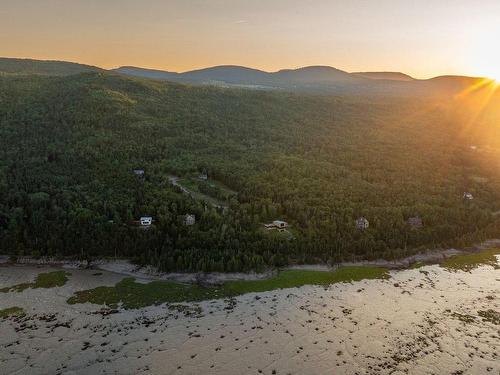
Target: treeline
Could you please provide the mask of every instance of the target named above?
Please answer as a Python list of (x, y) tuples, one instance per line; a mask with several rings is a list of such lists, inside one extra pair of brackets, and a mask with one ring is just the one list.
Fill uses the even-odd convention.
[[(167, 271), (249, 271), (296, 262), (335, 262), (376, 257), (394, 258), (409, 254), (422, 247), (458, 245), (494, 236), (499, 232), (495, 214), (500, 208), (498, 141), (491, 137), (498, 114), (475, 117), (475, 127), (471, 127), (470, 113), (457, 103), (416, 100), (322, 97), (257, 91), (188, 86), (130, 79), (103, 73), (89, 73), (68, 77), (0, 76), (0, 251), (15, 256), (76, 256), (86, 260), (101, 257), (125, 257), (156, 265)], [(189, 197), (168, 182), (168, 175), (197, 175), (205, 168), (213, 178), (239, 193), (229, 201), (228, 211)], [(291, 223), (291, 237), (263, 230), (262, 223), (280, 218)], [(199, 190), (220, 200), (228, 197), (217, 186), (199, 183)], [(153, 228), (145, 230), (134, 224), (142, 216), (154, 216)], [(367, 217), (371, 226), (362, 232), (354, 227), (356, 217)], [(406, 221), (411, 217), (421, 217), (423, 228), (413, 229)], [(185, 214), (195, 214), (197, 224), (185, 227), (182, 220)], [(463, 201), (463, 191), (472, 192), (475, 200)], [(144, 180), (134, 174), (133, 169), (145, 169)]]

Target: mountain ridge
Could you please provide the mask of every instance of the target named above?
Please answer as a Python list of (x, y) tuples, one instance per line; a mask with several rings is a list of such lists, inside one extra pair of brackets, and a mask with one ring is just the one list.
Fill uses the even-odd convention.
[(59, 60), (41, 60), (26, 58), (22, 58), (0, 57), (0, 72), (11, 74), (29, 74), (52, 75), (66, 75), (77, 74), (87, 72), (104, 72), (107, 70), (95, 66)]
[(270, 72), (236, 65), (221, 65), (179, 73), (152, 70), (135, 67), (122, 67), (111, 70), (115, 73), (138, 77), (165, 80), (195, 84), (213, 84), (251, 88), (272, 89), (295, 91), (302, 91), (320, 94), (376, 95), (454, 95), (484, 78), (476, 77), (445, 75), (426, 79), (417, 79), (401, 72), (355, 72), (351, 73), (329, 66), (309, 66), (291, 69), (282, 69), (274, 72)]
[(62, 76), (90, 72), (117, 74), (133, 77), (198, 85), (216, 85), (224, 87), (238, 87), (251, 89), (279, 90), (334, 95), (375, 95), (406, 96), (410, 95), (429, 96), (454, 95), (484, 78), (447, 75), (424, 79), (416, 79), (402, 72), (357, 72), (351, 73), (329, 66), (318, 65), (289, 69), (282, 69), (274, 72), (270, 72), (238, 65), (221, 65), (182, 72), (176, 72), (130, 66), (124, 66), (108, 70), (93, 66), (63, 61), (7, 58), (0, 58), (0, 73), (13, 74), (32, 74)]
[(385, 71), (383, 72), (356, 72), (350, 73), (350, 74), (371, 79), (383, 79), (403, 81), (412, 81), (416, 80), (415, 78), (407, 74), (401, 72), (397, 72)]

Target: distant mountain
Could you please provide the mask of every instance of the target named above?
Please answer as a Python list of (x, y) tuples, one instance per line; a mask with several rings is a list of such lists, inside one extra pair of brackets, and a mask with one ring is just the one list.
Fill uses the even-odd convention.
[(486, 79), (482, 77), (455, 76), (457, 75), (443, 75), (445, 76), (440, 76), (429, 79), (425, 81), (431, 84), (438, 85), (445, 85), (454, 87), (459, 86), (468, 86), (477, 82)]
[(114, 70), (117, 73), (141, 77), (202, 84), (211, 84), (215, 83), (231, 85), (246, 86), (252, 86), (287, 89), (294, 88), (311, 88), (311, 86), (322, 86), (335, 83), (358, 82), (365, 80), (362, 78), (353, 76), (350, 74), (341, 70), (325, 66), (313, 66), (296, 69), (291, 69), (281, 70), (277, 72), (267, 72), (255, 69), (239, 66), (227, 65), (223, 65), (180, 73), (162, 72), (162, 71), (132, 67), (121, 67)]
[(344, 71), (328, 66), (310, 66), (292, 70), (281, 70), (276, 73), (272, 73), (278, 80), (300, 83), (309, 83), (307, 84), (316, 83), (335, 82), (352, 81), (358, 81), (358, 78)]
[[(454, 95), (459, 93), (485, 80), (485, 78), (479, 77), (453, 76), (442, 76), (436, 77), (426, 80), (422, 80), (416, 81), (416, 85), (427, 92), (442, 95), (450, 94)], [(487, 88), (487, 86), (483, 87), (479, 85), (477, 89)]]
[(217, 81), (233, 84), (265, 84), (271, 82), (272, 73), (269, 73), (255, 69), (239, 66), (225, 65), (223, 66), (219, 66), (197, 70), (195, 70), (179, 74), (182, 79), (190, 81), (200, 81), (204, 82)]
[(275, 72), (267, 72), (242, 66), (224, 65), (189, 71), (181, 73), (129, 66), (125, 66), (108, 71), (93, 66), (61, 61), (43, 61), (28, 59), (0, 58), (0, 73), (51, 75), (62, 76), (88, 72), (108, 72), (147, 79), (171, 81), (196, 85), (216, 85), (230, 87), (240, 87), (253, 89), (280, 90), (330, 95), (399, 96), (447, 96), (454, 95), (477, 82), (483, 78), (456, 76), (442, 76), (424, 80), (415, 79), (408, 75), (398, 72), (362, 72), (350, 73), (328, 66), (311, 66), (295, 69), (286, 69)]
[[(417, 80), (405, 74), (396, 72), (377, 72), (351, 73), (327, 66), (311, 66), (295, 69), (286, 69), (275, 72), (267, 72), (242, 66), (224, 65), (180, 73), (176, 73), (133, 67), (123, 67), (113, 70), (117, 73), (139, 77), (173, 81), (194, 84), (212, 84), (264, 89), (273, 89), (315, 93), (322, 94), (369, 95), (427, 95), (432, 94), (431, 89), (442, 94), (439, 83), (427, 85), (425, 80)], [(443, 81), (445, 90), (458, 90), (461, 88), (452, 88), (449, 83)], [(464, 85), (464, 80), (457, 79), (457, 87)]]
[(412, 77), (406, 74), (399, 72), (355, 72), (350, 74), (352, 75), (365, 78), (383, 80), (409, 81), (413, 81), (416, 80)]
[(4, 58), (0, 57), (0, 73), (19, 74), (53, 75), (59, 76), (63, 76), (89, 72), (103, 72), (106, 71), (98, 67), (63, 61), (37, 60), (30, 59)]

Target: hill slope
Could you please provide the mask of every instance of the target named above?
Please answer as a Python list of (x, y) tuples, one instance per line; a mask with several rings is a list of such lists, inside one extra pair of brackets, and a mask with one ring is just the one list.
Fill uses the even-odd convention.
[(124, 66), (113, 70), (116, 72), (125, 75), (151, 79), (162, 80), (174, 80), (178, 78), (179, 74), (177, 73), (159, 70), (151, 69), (140, 68), (129, 66)]
[[(447, 246), (497, 234), (499, 229), (492, 213), (500, 209), (499, 129), (494, 126), (500, 115), (472, 116), (461, 102), (387, 98), (346, 98), (195, 86), (127, 78), (112, 74), (88, 73), (64, 77), (22, 76), (0, 76), (0, 249), (14, 255), (126, 256), (158, 265), (165, 270), (241, 271), (294, 262), (336, 261), (404, 255), (421, 246)], [(229, 210), (218, 209), (195, 197), (190, 197), (168, 182), (171, 175), (182, 177), (190, 187), (219, 200), (226, 199)], [(265, 231), (262, 224), (277, 219), (287, 220), (291, 225), (290, 234)], [(146, 214), (156, 219), (151, 230), (143, 230), (134, 222)], [(362, 216), (367, 218), (371, 226), (363, 232), (355, 228), (355, 219)], [(414, 231), (405, 221), (418, 215), (425, 225)], [(196, 225), (183, 225), (184, 214), (195, 214)], [(463, 202), (463, 191), (473, 192), (474, 201)], [(145, 179), (134, 176), (133, 169), (145, 169)], [(208, 182), (196, 180), (202, 170), (208, 172)], [(236, 197), (224, 197), (225, 188), (237, 192)]]
[(0, 57), (0, 73), (19, 74), (32, 74), (45, 75), (62, 76), (82, 73), (87, 72), (92, 72), (105, 71), (97, 67), (75, 63), (60, 61), (47, 61), (28, 59), (6, 58)]
[[(237, 86), (242, 88), (276, 90), (328, 95), (385, 96), (451, 97), (480, 82), (482, 78), (454, 76), (446, 76), (425, 80), (416, 80), (402, 73), (387, 72), (348, 73), (341, 70), (326, 66), (313, 66), (296, 69), (286, 69), (271, 73), (259, 70), (238, 66), (219, 66), (180, 73), (126, 66), (108, 72), (127, 76), (200, 85), (215, 85), (225, 87)], [(0, 58), (0, 73), (13, 74), (31, 74), (55, 76), (64, 76), (88, 72), (106, 72), (105, 70), (91, 66), (60, 61), (44, 61), (25, 59)]]
[(411, 81), (415, 80), (414, 78), (406, 74), (399, 72), (354, 72), (356, 73), (351, 73), (352, 75), (371, 79), (387, 80), (406, 81)]
[(406, 74), (395, 72), (368, 72), (350, 73), (327, 66), (313, 66), (296, 69), (286, 69), (271, 73), (239, 66), (218, 66), (181, 73), (175, 73), (131, 67), (123, 67), (113, 70), (118, 73), (130, 76), (196, 84), (236, 85), (241, 87), (272, 89), (319, 94), (326, 94), (376, 96), (405, 96), (450, 97), (478, 82), (481, 78), (453, 76), (445, 77), (438, 77), (428, 80), (416, 80)]

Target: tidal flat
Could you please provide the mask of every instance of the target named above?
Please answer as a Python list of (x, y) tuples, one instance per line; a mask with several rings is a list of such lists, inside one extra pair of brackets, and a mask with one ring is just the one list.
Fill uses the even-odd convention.
[(285, 274), (285, 278), (255, 284), (234, 284), (237, 292), (215, 298), (212, 294), (190, 301), (163, 302), (152, 299), (150, 305), (127, 306), (123, 301), (138, 301), (134, 294), (143, 292), (142, 287), (125, 289), (122, 295), (113, 294), (113, 300), (83, 298), (101, 290), (114, 291), (122, 283), (148, 285), (146, 280), (131, 281), (127, 276), (105, 271), (57, 268), (13, 265), (0, 267), (0, 374), (93, 374), (108, 373), (133, 374), (418, 374), (500, 374), (500, 368), (500, 271), (492, 259), (498, 260), (497, 251), (488, 250), (487, 260), (458, 258), (441, 266), (429, 265), (407, 270), (369, 271), (366, 278), (351, 277), (349, 281), (339, 276), (326, 275), (318, 283), (316, 277), (300, 275), (301, 282), (297, 283), (294, 274)]

